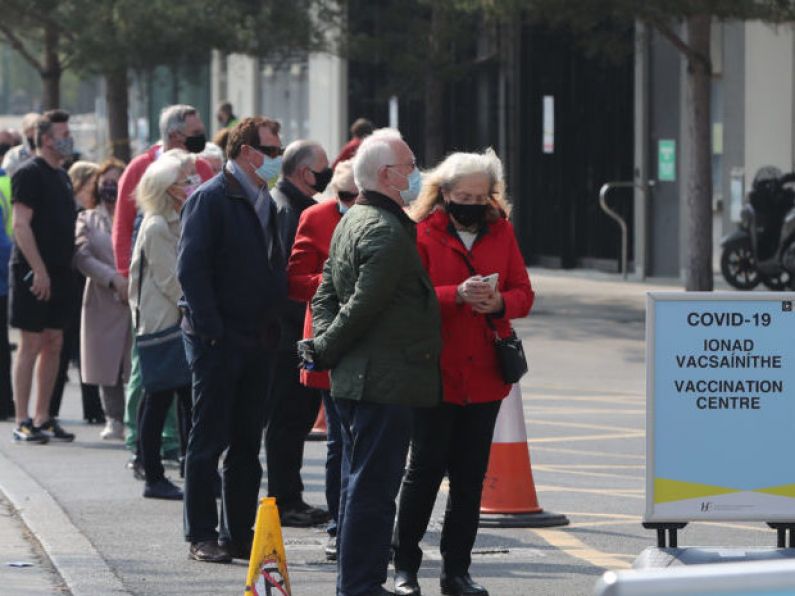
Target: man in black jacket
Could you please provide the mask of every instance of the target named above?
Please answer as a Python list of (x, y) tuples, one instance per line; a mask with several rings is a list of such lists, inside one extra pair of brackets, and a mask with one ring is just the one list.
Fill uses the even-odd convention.
[[(275, 205), (268, 192), (267, 181), (278, 173), (282, 159), (278, 123), (264, 117), (243, 119), (230, 133), (228, 148), (229, 159), (223, 171), (197, 189), (182, 209), (182, 232), (178, 261), (178, 275), (183, 291), (183, 328), (187, 353), (193, 376), (193, 421), (186, 457), (184, 516), (186, 540), (190, 542), (190, 557), (199, 561), (228, 562), (233, 558), (249, 559), (262, 470), (259, 455), (278, 334), (278, 318), (286, 298), (286, 261), (278, 235)], [(214, 493), (218, 458), (228, 448), (223, 464), (220, 524)]]
[[(281, 318), (281, 333), (271, 396), (272, 406), (265, 433), (268, 480), (268, 495), (276, 498), (282, 526), (307, 527), (327, 522), (331, 518), (327, 510), (313, 507), (304, 502), (301, 475), (305, 440), (317, 416), (321, 397), (319, 390), (301, 384), (299, 378), (298, 357), (295, 346), (303, 336), (303, 327), (306, 304), (289, 301)], [(294, 242), (299, 218), (304, 209), (317, 203), (312, 196), (324, 192), (332, 174), (326, 153), (320, 145), (312, 141), (298, 140), (287, 146), (282, 165), (282, 176), (271, 193), (277, 208), (277, 218), (284, 254), (289, 256)]]

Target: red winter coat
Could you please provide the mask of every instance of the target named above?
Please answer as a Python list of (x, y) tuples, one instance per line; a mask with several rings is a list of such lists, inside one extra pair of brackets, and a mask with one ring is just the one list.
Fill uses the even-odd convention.
[[(290, 299), (307, 303), (303, 334), (305, 339), (313, 338), (312, 314), (310, 306), (313, 297), (321, 281), (323, 266), (328, 257), (330, 244), (333, 232), (341, 217), (337, 200), (329, 199), (306, 209), (301, 213), (292, 250), (288, 264), (288, 294)], [(331, 389), (328, 372), (312, 372), (301, 369), (300, 376), (301, 383), (307, 386), (323, 389)]]
[(510, 320), (526, 316), (532, 307), (534, 295), (524, 261), (517, 244), (512, 226), (505, 218), (489, 224), (477, 239), (469, 253), (453, 228), (447, 214), (442, 210), (437, 210), (417, 226), (418, 250), (436, 291), (442, 314), (442, 333), (443, 345), (441, 364), (445, 402), (461, 405), (501, 400), (510, 392), (510, 385), (504, 383), (498, 367), (494, 343), (494, 333), (487, 325), (485, 316), (475, 313), (467, 304), (456, 304), (457, 286), (472, 275), (464, 258), (465, 254), (479, 276), (499, 273), (498, 287), (503, 299), (505, 308), (502, 317), (492, 319), (500, 337), (507, 337), (510, 333)]

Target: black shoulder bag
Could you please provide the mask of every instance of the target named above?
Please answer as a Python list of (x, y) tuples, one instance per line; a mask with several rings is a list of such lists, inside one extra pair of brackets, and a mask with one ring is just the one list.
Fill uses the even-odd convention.
[[(518, 382), (528, 371), (528, 366), (522, 343), (512, 326), (510, 335), (506, 338), (500, 338), (490, 315), (485, 315), (487, 325), (494, 334), (495, 348), (498, 362), (503, 380), (508, 384), (513, 384)], [(479, 275), (474, 268), (466, 255), (462, 253), (461, 254), (472, 276)]]

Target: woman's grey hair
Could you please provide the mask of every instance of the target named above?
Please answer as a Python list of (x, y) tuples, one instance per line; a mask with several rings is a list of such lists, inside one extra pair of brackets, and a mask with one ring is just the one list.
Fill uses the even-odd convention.
[(322, 148), (318, 143), (308, 140), (296, 140), (288, 145), (284, 152), (282, 164), (282, 174), (285, 176), (291, 176), (300, 168), (306, 166), (311, 167)]
[(341, 191), (346, 192), (356, 192), (355, 183), (353, 177), (352, 160), (348, 160), (337, 163), (335, 168), (332, 179), (329, 184), (331, 191), (335, 194)]
[(223, 150), (216, 144), (212, 142), (207, 142), (203, 151), (197, 155), (201, 158), (217, 159), (223, 162), (225, 159)]
[(378, 185), (378, 172), (381, 167), (392, 164), (395, 160), (395, 152), (392, 144), (403, 139), (398, 130), (391, 128), (383, 128), (377, 130), (363, 140), (354, 157), (353, 170), (355, 182), (360, 191), (369, 190), (376, 190)]
[(164, 215), (173, 209), (173, 202), (167, 191), (169, 187), (179, 181), (183, 170), (189, 163), (174, 155), (165, 154), (147, 168), (136, 189), (135, 196), (137, 207), (146, 215), (152, 215), (157, 214)]
[(183, 132), (186, 119), (189, 116), (198, 114), (196, 108), (192, 106), (184, 104), (178, 104), (164, 107), (160, 115), (159, 124), (161, 140), (166, 141), (171, 133), (176, 132)]

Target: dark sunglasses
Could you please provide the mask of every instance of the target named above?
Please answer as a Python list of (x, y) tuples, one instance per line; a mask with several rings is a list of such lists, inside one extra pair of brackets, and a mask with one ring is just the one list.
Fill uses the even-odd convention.
[(258, 151), (271, 158), (276, 158), (284, 153), (284, 147), (277, 146), (273, 146), (257, 145), (258, 146), (251, 146)]
[(355, 199), (359, 196), (359, 193), (357, 192), (340, 191), (336, 194), (338, 194), (339, 199), (345, 202), (351, 201)]

